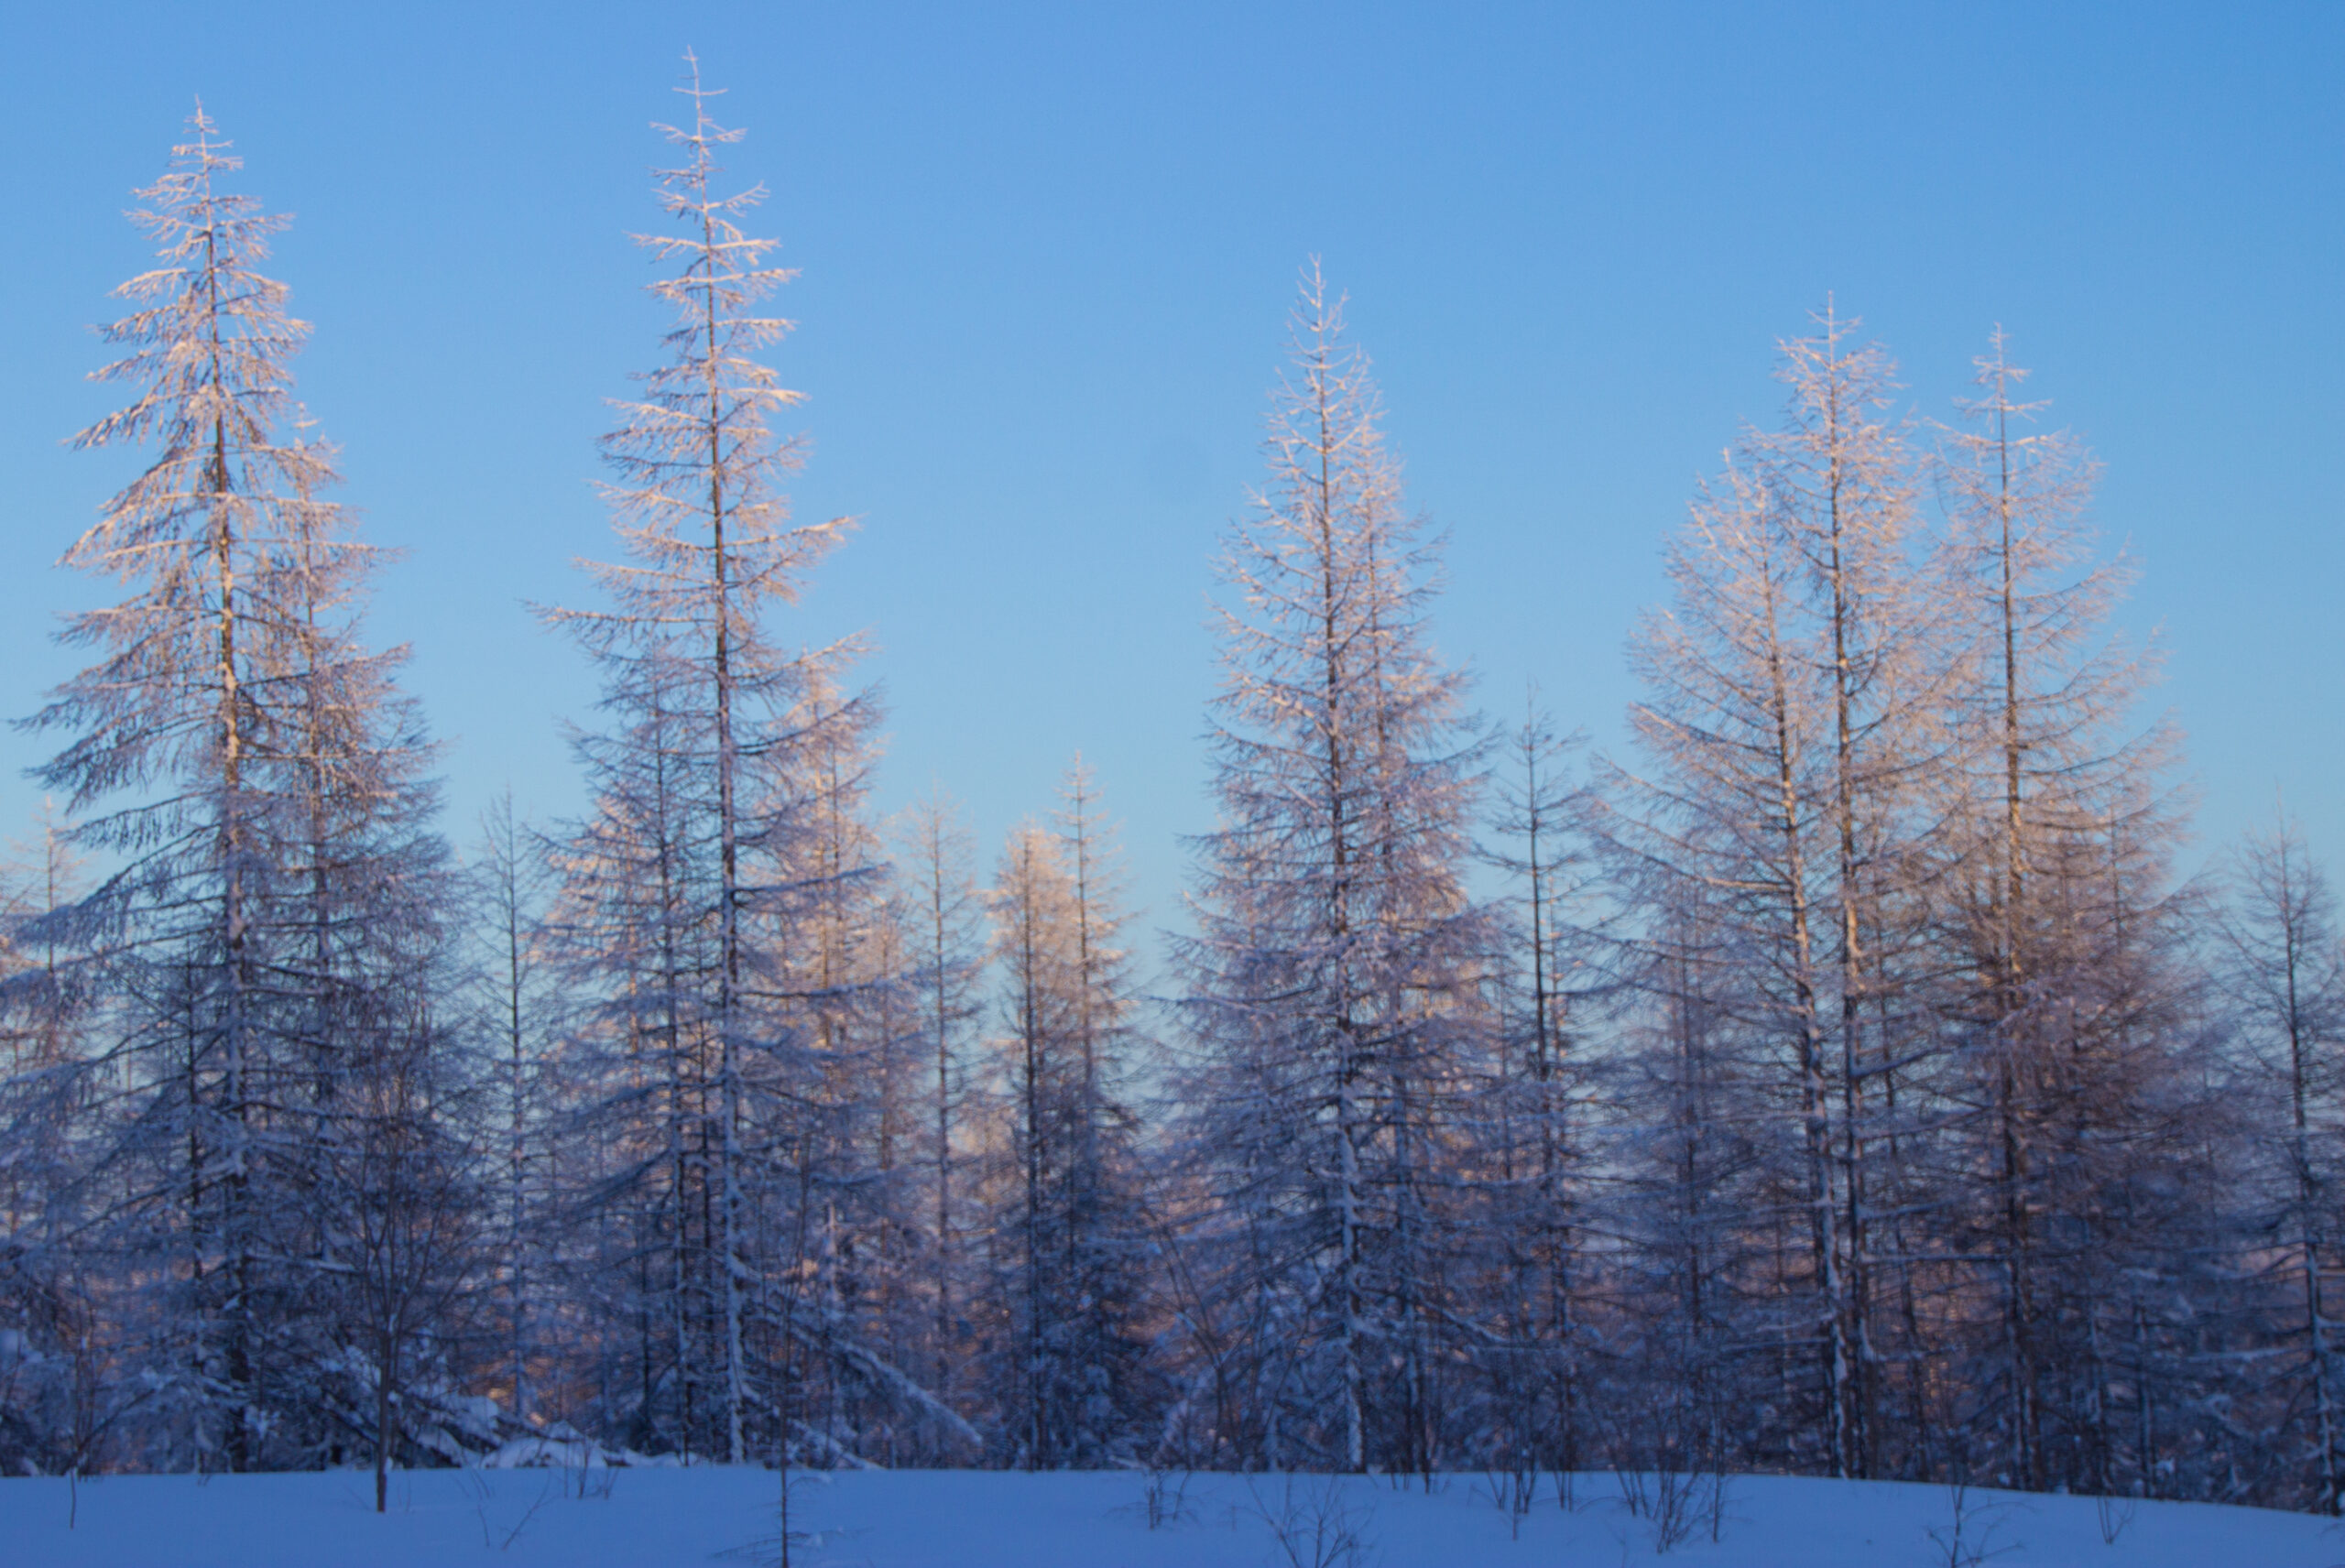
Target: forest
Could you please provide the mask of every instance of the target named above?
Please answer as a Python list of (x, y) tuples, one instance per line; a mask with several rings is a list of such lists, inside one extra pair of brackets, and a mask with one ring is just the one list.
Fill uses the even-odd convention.
[(1251, 496), (1209, 562), (1219, 681), (1203, 724), (1214, 811), (1148, 975), (1107, 787), (1083, 764), (996, 850), (942, 791), (895, 817), (872, 806), (884, 716), (857, 638), (809, 647), (790, 615), (850, 525), (793, 517), (786, 488), (802, 459), (773, 299), (788, 280), (699, 93), (669, 144), (652, 291), (673, 316), (600, 443), (612, 535), (567, 602), (530, 609), (597, 677), (600, 703), (570, 741), (587, 806), (574, 821), (444, 821), (432, 732), (365, 615), (391, 545), (366, 536), (291, 376), (309, 329), (267, 267), (282, 219), (245, 193), (232, 146), (201, 110), (135, 215), (158, 259), (122, 286), (97, 375), (125, 400), (74, 440), (146, 464), (84, 531), (48, 517), (82, 603), (58, 634), (86, 665), (16, 725), (18, 757), (54, 802), (0, 889), (0, 1473), (373, 1471), (454, 1465), (539, 1442), (641, 1465), (1835, 1475), (2340, 1510), (2345, 1440), (2326, 1304), (2345, 1284), (2327, 1233), (2345, 1192), (2345, 948), (2329, 885), (2285, 812), (2190, 876), (2184, 740), (2149, 704), (2160, 655), (2114, 625), (2133, 569), (2093, 528), (2094, 456), (2054, 420), (2001, 329), (1982, 330), (1975, 385), (1914, 413), (1889, 355), (1833, 300), (1775, 354), (1780, 411), (1738, 432), (1665, 540), (1669, 593), (1634, 628), (1632, 746), (1604, 757), (1537, 702), (1494, 721), (1435, 643), (1445, 535), (1407, 504), (1377, 386), (1317, 261), (1303, 267)]

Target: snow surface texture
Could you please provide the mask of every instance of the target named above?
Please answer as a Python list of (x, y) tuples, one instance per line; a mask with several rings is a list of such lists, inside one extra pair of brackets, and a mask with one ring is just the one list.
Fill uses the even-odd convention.
[[(1654, 1502), (1631, 1514), (1612, 1475), (1579, 1476), (1568, 1514), (1543, 1484), (1517, 1533), (1481, 1475), (1437, 1477), (1433, 1495), (1369, 1479), (1213, 1475), (1168, 1476), (1155, 1530), (1148, 1525), (1148, 1477), (1133, 1473), (870, 1472), (793, 1477), (794, 1564), (858, 1568), (1500, 1568), (1654, 1562)], [(69, 1531), (66, 1480), (0, 1479), (0, 1562), (58, 1568), (456, 1568), (468, 1563), (619, 1568), (774, 1562), (776, 1476), (766, 1470), (711, 1467), (691, 1469), (420, 1471), (394, 1475), (387, 1515), (371, 1512), (371, 1475), (356, 1472), (227, 1477), (115, 1476), (81, 1484), (78, 1524)], [(2315, 1517), (2209, 1505), (2146, 1503), (2105, 1511), (2093, 1498), (1970, 1491), (1958, 1540), (1953, 1496), (1942, 1486), (1751, 1476), (1728, 1482), (1720, 1541), (1712, 1543), (1704, 1520), (1661, 1562), (1749, 1568), (1892, 1568), (1992, 1563), (1998, 1568), (2332, 1568), (2345, 1562), (2345, 1530)]]

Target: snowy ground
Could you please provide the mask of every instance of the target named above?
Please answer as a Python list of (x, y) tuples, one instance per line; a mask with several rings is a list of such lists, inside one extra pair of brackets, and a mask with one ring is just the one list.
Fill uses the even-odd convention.
[[(1151, 1530), (1142, 1475), (898, 1471), (797, 1479), (795, 1564), (847, 1568), (1606, 1568), (1655, 1561), (1652, 1508), (1631, 1514), (1610, 1475), (1579, 1477), (1575, 1512), (1560, 1509), (1545, 1486), (1516, 1532), (1478, 1475), (1399, 1492), (1382, 1482), (1198, 1475), (1162, 1500), (1179, 1514)], [(394, 1475), (387, 1515), (373, 1514), (371, 1475), (356, 1472), (214, 1478), (129, 1476), (83, 1483), (73, 1529), (63, 1479), (0, 1479), (0, 1563), (60, 1568), (439, 1568), (495, 1564), (624, 1568), (774, 1561), (776, 1478), (770, 1472), (717, 1467), (584, 1472), (551, 1470), (430, 1471)], [(1971, 1492), (1959, 1541), (1951, 1495), (1943, 1487), (1760, 1477), (1730, 1480), (1718, 1543), (1701, 1521), (1663, 1562), (1723, 1568), (1875, 1568), (1977, 1563), (2001, 1568), (2333, 1568), (2345, 1563), (2345, 1530), (2305, 1515), (2154, 1502), (2105, 1515), (2093, 1499)]]

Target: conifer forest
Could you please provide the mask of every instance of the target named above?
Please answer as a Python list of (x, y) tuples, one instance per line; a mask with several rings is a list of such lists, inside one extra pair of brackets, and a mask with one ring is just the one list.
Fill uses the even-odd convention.
[[(1251, 488), (1195, 583), (1211, 596), (1217, 683), (1200, 724), (1214, 825), (1186, 844), (1183, 908), (1133, 907), (1114, 791), (1081, 757), (1003, 844), (977, 844), (948, 792), (892, 814), (874, 805), (885, 717), (860, 639), (813, 640), (793, 619), (853, 529), (791, 511), (804, 449), (758, 165), (693, 79), (641, 223), (667, 334), (645, 343), (598, 452), (610, 532), (538, 620), (599, 685), (568, 746), (586, 805), (573, 820), (449, 820), (431, 725), (365, 613), (387, 555), (294, 369), (308, 333), (269, 254), (283, 223), (201, 109), (133, 213), (152, 260), (119, 286), (91, 367), (119, 406), (72, 441), (133, 453), (136, 474), (88, 525), (51, 516), (76, 672), (14, 725), (11, 756), (54, 803), (0, 894), (0, 1472), (372, 1470), (453, 1465), (533, 1438), (670, 1464), (1521, 1474), (1630, 1469), (1953, 1482), (2339, 1512), (2345, 1504), (2345, 1377), (2327, 1314), (2345, 1292), (2345, 951), (2333, 889), (2288, 817), (2193, 862), (2185, 737), (2158, 713), (2159, 649), (2116, 625), (2134, 569), (2092, 523), (2098, 465), (2002, 330), (1980, 321), (1973, 384), (1904, 392), (1890, 352), (1835, 298), (1772, 353), (1780, 404), (1737, 431), (1664, 539), (1667, 586), (1624, 650), (1639, 695), (1617, 753), (1583, 742), (1573, 699), (1484, 692), (1438, 650), (1445, 534), (1407, 500), (1389, 416), (1332, 268), (1302, 262)], [(83, 310), (114, 278), (55, 278), (57, 310)]]

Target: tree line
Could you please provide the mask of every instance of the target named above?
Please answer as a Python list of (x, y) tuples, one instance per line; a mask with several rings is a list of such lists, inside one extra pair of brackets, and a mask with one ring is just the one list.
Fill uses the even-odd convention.
[(127, 404), (76, 438), (153, 456), (64, 555), (112, 596), (60, 634), (91, 661), (20, 724), (56, 800), (7, 882), (0, 1089), (0, 1469), (376, 1468), (518, 1459), (1386, 1471), (1761, 1470), (2340, 1508), (2330, 1228), (2345, 1164), (2345, 954), (2328, 884), (2287, 819), (2186, 879), (2179, 736), (2141, 709), (2157, 659), (2111, 629), (2131, 572), (2090, 531), (2091, 454), (2045, 419), (1999, 330), (1947, 423), (1905, 412), (1891, 360), (1830, 305), (1778, 354), (1782, 419), (1739, 434), (1665, 545), (1669, 595), (1635, 626), (1631, 749), (1591, 758), (1538, 702), (1493, 724), (1432, 640), (1442, 539), (1407, 508), (1374, 381), (1315, 263), (1304, 271), (1254, 495), (1215, 562), (1220, 681), (1207, 717), (1215, 826), (1193, 841), (1187, 916), (1161, 981), (1136, 973), (1118, 843), (1097, 779), (1077, 758), (1053, 809), (1017, 826), (988, 867), (943, 794), (884, 821), (871, 804), (880, 714), (854, 640), (808, 648), (777, 629), (848, 527), (791, 517), (773, 267), (695, 76), (649, 246), (674, 324), (602, 444), (615, 544), (571, 604), (536, 610), (598, 673), (600, 704), (570, 740), (588, 802), (576, 820), (532, 825), (497, 809), (460, 854), (441, 828), (434, 743), (363, 616), (381, 554), (338, 500), (336, 458), (293, 397), (289, 366), (308, 331), (262, 267), (283, 220), (230, 188), (240, 164), (202, 113), (134, 217), (159, 248), (104, 333)]

